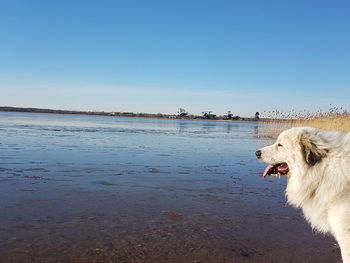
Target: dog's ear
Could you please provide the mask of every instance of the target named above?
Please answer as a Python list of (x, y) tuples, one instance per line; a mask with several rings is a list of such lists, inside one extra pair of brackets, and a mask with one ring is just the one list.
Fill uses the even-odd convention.
[(305, 131), (304, 131), (301, 136), (300, 142), (302, 151), (306, 162), (311, 166), (315, 165), (316, 164), (322, 160), (327, 154), (329, 150), (321, 146), (323, 145), (321, 138), (320, 138), (316, 135), (310, 134), (309, 132)]

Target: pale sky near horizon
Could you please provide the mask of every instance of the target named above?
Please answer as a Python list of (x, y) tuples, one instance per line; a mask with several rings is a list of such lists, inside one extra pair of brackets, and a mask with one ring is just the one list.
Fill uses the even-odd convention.
[(350, 108), (350, 1), (292, 0), (248, 0), (236, 1), (232, 0), (122, 1), (85, 1), (2, 0), (0, 9), (0, 106), (36, 107), (61, 109), (176, 113), (180, 106), (195, 115), (208, 110), (221, 115), (231, 110), (234, 115), (251, 116), (257, 111), (280, 110), (284, 111), (327, 110), (331, 106)]

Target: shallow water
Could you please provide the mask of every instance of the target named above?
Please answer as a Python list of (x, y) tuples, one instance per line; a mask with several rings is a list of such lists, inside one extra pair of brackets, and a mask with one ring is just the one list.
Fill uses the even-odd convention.
[(0, 255), (3, 262), (335, 262), (339, 258), (333, 239), (314, 234), (302, 217), (300, 212), (286, 205), (284, 194), (286, 178), (274, 178), (262, 179), (261, 175), (265, 165), (258, 162), (254, 155), (255, 150), (268, 143), (259, 137), (259, 123), (173, 120), (19, 113), (0, 113)]

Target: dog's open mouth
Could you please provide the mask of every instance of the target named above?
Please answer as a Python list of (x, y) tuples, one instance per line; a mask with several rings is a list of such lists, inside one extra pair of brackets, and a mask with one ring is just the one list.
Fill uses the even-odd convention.
[(263, 178), (267, 177), (268, 176), (280, 176), (287, 175), (289, 171), (289, 167), (288, 167), (287, 163), (277, 163), (279, 164), (269, 165), (267, 166), (263, 174)]

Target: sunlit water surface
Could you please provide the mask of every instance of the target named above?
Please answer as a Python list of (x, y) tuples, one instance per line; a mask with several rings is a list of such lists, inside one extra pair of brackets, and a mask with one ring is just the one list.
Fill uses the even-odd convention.
[(0, 113), (0, 252), (6, 262), (89, 262), (156, 262), (248, 262), (331, 262), (338, 258), (332, 246), (332, 240), (313, 233), (298, 211), (286, 205), (284, 194), (287, 178), (260, 178), (265, 165), (258, 162), (254, 154), (257, 149), (271, 142), (259, 138), (259, 123), (124, 118), (93, 116), (18, 113)]

